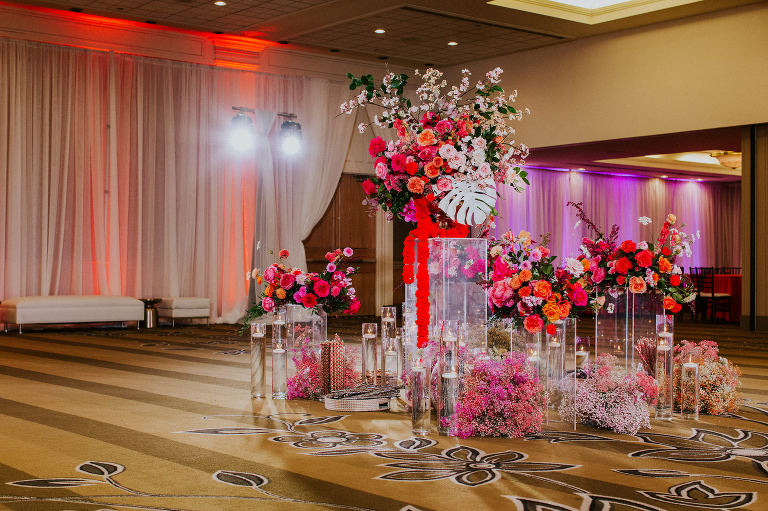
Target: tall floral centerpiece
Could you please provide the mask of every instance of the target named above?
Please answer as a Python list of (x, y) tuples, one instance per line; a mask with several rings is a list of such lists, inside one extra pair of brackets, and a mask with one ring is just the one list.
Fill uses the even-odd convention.
[[(463, 70), (460, 83), (449, 88), (440, 71), (429, 68), (422, 74), (416, 71), (422, 82), (415, 92), (416, 102), (406, 97), (407, 74), (387, 73), (379, 84), (369, 75), (356, 76), (349, 74), (351, 90), (362, 89), (357, 97), (341, 105), (341, 111), (349, 114), (358, 107), (374, 106), (382, 110), (373, 117), (373, 125), (395, 129), (398, 138), (388, 141), (376, 136), (370, 142), (369, 151), (376, 175), (362, 182), (367, 204), (373, 209), (382, 208), (390, 219), (396, 217), (418, 224), (405, 240), (403, 280), (407, 283), (417, 282), (417, 341), (419, 347), (425, 347), (429, 337), (429, 252), (428, 239), (436, 237), (467, 237), (470, 225), (479, 225), (494, 218), (497, 195), (496, 186), (504, 182), (520, 192), (527, 183), (527, 173), (519, 166), (528, 154), (528, 148), (514, 141), (514, 130), (508, 122), (522, 119), (523, 112), (513, 106), (516, 94), (507, 95), (500, 85), (502, 70), (497, 67), (472, 84), (469, 70)], [(418, 274), (414, 276), (414, 255), (418, 263)], [(363, 123), (358, 127), (363, 133), (369, 125)]]

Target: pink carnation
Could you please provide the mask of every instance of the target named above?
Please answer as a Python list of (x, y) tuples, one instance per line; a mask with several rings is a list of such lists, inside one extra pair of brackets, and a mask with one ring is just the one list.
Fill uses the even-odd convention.
[(265, 312), (271, 312), (274, 310), (275, 304), (273, 299), (269, 297), (264, 297), (262, 300), (262, 308), (263, 308)]
[(346, 257), (351, 257), (353, 254), (353, 250), (351, 247), (347, 247), (343, 249), (343, 255)]
[(391, 166), (394, 172), (404, 172), (406, 163), (406, 156), (399, 153), (392, 156), (391, 162)]
[(387, 145), (385, 141), (380, 137), (376, 137), (370, 141), (369, 146), (369, 153), (372, 157), (386, 150)]
[(326, 270), (331, 273), (335, 272), (337, 267), (336, 266), (334, 263), (328, 263), (326, 267)]
[(285, 289), (287, 290), (291, 288), (294, 284), (296, 279), (294, 275), (290, 273), (286, 273), (281, 276), (280, 281), (280, 286)]

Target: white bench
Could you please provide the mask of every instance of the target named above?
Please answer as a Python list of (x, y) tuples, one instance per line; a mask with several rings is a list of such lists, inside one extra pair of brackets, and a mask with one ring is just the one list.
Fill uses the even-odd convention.
[(171, 319), (173, 328), (175, 325), (175, 319), (188, 318), (206, 318), (206, 324), (209, 324), (210, 312), (210, 299), (201, 297), (165, 297), (157, 304), (158, 317)]
[(144, 304), (136, 298), (121, 296), (91, 295), (78, 296), (74, 295), (59, 295), (57, 296), (32, 296), (13, 298), (3, 301), (0, 305), (0, 322), (4, 323), (6, 332), (8, 324), (16, 324), (22, 333), (22, 325), (29, 324), (45, 324), (115, 322), (136, 321), (139, 329), (139, 321), (144, 320)]

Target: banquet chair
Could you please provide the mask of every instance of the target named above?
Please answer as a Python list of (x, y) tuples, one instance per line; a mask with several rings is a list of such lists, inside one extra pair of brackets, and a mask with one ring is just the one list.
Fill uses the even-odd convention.
[(703, 318), (715, 321), (718, 312), (722, 312), (729, 313), (730, 310), (732, 297), (729, 293), (721, 293), (715, 292), (714, 277), (717, 271), (714, 267), (690, 267), (690, 275), (697, 291), (696, 304), (697, 314), (701, 313)]
[(743, 272), (741, 267), (721, 267), (716, 270), (716, 274), (729, 275), (739, 275)]

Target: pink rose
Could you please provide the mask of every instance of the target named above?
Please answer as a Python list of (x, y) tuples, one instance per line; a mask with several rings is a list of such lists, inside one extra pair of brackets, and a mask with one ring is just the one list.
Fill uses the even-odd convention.
[(435, 128), (440, 134), (444, 134), (452, 130), (453, 126), (452, 122), (451, 121), (447, 119), (443, 119), (436, 124)]
[(536, 249), (532, 250), (530, 255), (529, 257), (531, 261), (536, 262), (540, 261), (542, 257), (542, 253), (539, 249)]
[(338, 285), (334, 284), (335, 285), (331, 286), (330, 292), (331, 296), (336, 297), (340, 294), (341, 290), (341, 286), (340, 288)]
[(354, 314), (358, 312), (360, 308), (360, 304), (361, 305), (359, 300), (355, 299), (356, 300), (353, 300), (349, 307), (345, 312), (350, 314)]
[(280, 286), (285, 289), (289, 289), (294, 285), (295, 281), (295, 277), (293, 274), (287, 273), (288, 274), (283, 274), (280, 279)]
[(399, 153), (392, 156), (391, 162), (391, 166), (394, 172), (404, 172), (406, 163), (406, 156), (400, 153)]
[(376, 163), (375, 170), (376, 176), (381, 179), (385, 179), (387, 175), (388, 170), (386, 164), (381, 162), (377, 164)]
[(328, 296), (330, 291), (330, 286), (328, 282), (324, 280), (319, 280), (314, 283), (313, 289), (314, 293), (319, 297), (323, 298)]
[(605, 269), (602, 267), (598, 267), (593, 271), (592, 275), (592, 279), (593, 283), (598, 284), (603, 281), (606, 275)]
[(490, 290), (489, 297), (494, 306), (499, 307), (506, 306), (507, 302), (513, 297), (514, 292), (512, 288), (508, 286), (506, 280), (502, 280), (494, 283)]
[(449, 178), (443, 177), (439, 179), (438, 180), (436, 184), (437, 190), (440, 192), (446, 192), (450, 191), (453, 187), (452, 182)]
[(493, 282), (497, 282), (512, 276), (513, 272), (509, 265), (505, 260), (501, 258), (497, 258), (493, 264), (493, 273), (491, 278)]
[(588, 301), (588, 296), (584, 289), (579, 286), (569, 293), (569, 297), (573, 304), (580, 307), (586, 305)]
[(271, 312), (274, 310), (275, 304), (273, 299), (269, 297), (264, 297), (262, 300), (262, 307), (265, 311), (266, 312)]
[(380, 137), (377, 136), (369, 142), (369, 153), (372, 157), (386, 150), (387, 145), (385, 141)]
[(550, 253), (550, 251), (547, 247), (541, 246), (538, 249), (541, 254), (542, 257), (548, 257)]
[(277, 275), (274, 266), (269, 266), (266, 271), (265, 269), (264, 275), (264, 279), (270, 282), (274, 280), (276, 280), (275, 279)]
[(433, 160), (437, 152), (437, 146), (428, 146), (423, 148), (418, 152), (419, 158), (423, 161), (429, 161)]
[(347, 247), (343, 249), (343, 255), (346, 257), (351, 257), (353, 254), (353, 250), (351, 247)]

